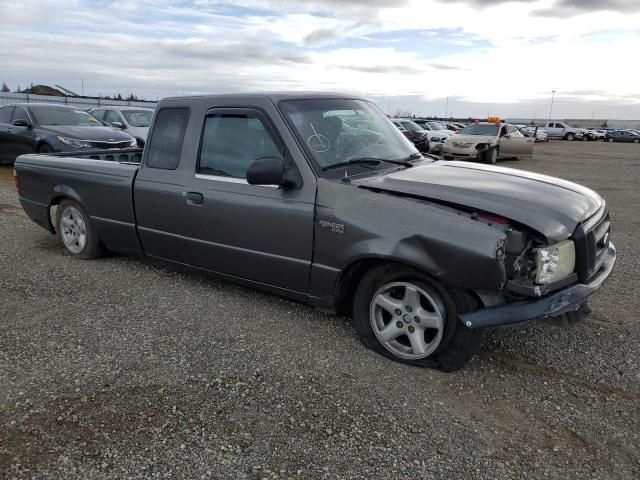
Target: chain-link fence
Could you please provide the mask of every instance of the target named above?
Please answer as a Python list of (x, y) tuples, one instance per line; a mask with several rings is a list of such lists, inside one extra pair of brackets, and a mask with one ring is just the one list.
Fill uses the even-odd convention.
[(155, 108), (156, 102), (139, 101), (117, 100), (95, 98), (62, 96), (35, 95), (20, 93), (0, 92), (0, 105), (15, 103), (50, 103), (55, 104), (68, 105), (85, 109), (94, 108), (100, 106), (135, 106), (140, 107)]

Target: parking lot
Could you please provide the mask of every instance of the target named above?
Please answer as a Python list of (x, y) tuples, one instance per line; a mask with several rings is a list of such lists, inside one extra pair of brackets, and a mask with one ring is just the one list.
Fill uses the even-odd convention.
[(464, 369), (452, 374), (409, 367), (386, 359), (361, 346), (348, 320), (287, 300), (200, 275), (117, 255), (96, 261), (82, 261), (64, 256), (55, 238), (28, 220), (19, 206), (8, 166), (0, 169), (0, 469), (0, 478), (302, 478), (412, 479), (417, 478), (638, 478), (640, 474), (640, 297), (640, 217), (640, 145), (557, 141), (537, 145), (533, 160), (505, 161), (499, 164), (562, 177), (595, 189), (609, 202), (613, 226), (612, 239), (618, 249), (618, 264), (610, 280), (591, 302), (592, 316), (571, 330), (543, 322), (486, 333), (480, 354)]

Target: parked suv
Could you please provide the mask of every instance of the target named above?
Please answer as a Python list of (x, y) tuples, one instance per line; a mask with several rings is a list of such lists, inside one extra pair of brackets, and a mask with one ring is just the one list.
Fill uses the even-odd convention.
[(145, 144), (154, 110), (150, 108), (115, 106), (110, 107), (102, 107), (93, 109), (88, 111), (94, 116), (102, 122), (114, 128), (125, 130), (137, 140), (137, 144), (140, 148)]

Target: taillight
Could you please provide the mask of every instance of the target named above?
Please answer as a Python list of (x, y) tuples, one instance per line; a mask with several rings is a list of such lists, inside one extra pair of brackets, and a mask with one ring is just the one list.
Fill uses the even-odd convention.
[(13, 172), (13, 174), (15, 186), (16, 190), (19, 195), (21, 194), (20, 181), (17, 172), (14, 167)]

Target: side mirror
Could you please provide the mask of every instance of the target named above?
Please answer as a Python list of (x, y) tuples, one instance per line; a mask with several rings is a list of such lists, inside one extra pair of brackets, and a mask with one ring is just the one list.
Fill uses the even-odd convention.
[(507, 133), (503, 135), (503, 137), (508, 139), (511, 138), (511, 134)]
[(12, 124), (13, 126), (22, 127), (32, 128), (32, 126), (30, 122), (26, 120), (22, 119), (17, 119), (19, 120), (15, 120)]
[(115, 128), (121, 129), (125, 129), (125, 125), (121, 122), (117, 122), (117, 121), (115, 122), (110, 122), (110, 125)]
[(248, 168), (246, 178), (248, 183), (252, 185), (277, 185), (284, 186), (288, 184), (286, 177), (286, 171), (283, 159), (276, 157), (262, 157), (251, 162)]

